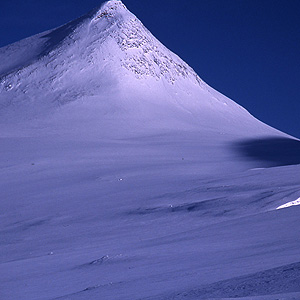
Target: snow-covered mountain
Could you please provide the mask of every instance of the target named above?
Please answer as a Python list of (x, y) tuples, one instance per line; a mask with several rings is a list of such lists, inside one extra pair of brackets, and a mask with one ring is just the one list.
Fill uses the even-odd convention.
[[(117, 125), (116, 132), (120, 130), (120, 118), (125, 123), (153, 121), (156, 127), (182, 128), (194, 126), (198, 131), (199, 127), (211, 127), (219, 131), (249, 130), (257, 132), (267, 130), (265, 126), (252, 118), (243, 108), (214, 90), (201, 80), (191, 67), (160, 43), (124, 5), (121, 1), (110, 1), (82, 17), (61, 27), (18, 42), (1, 49), (0, 60), (4, 62), (0, 68), (1, 83), (0, 88), (1, 117), (6, 121), (18, 119), (30, 119), (47, 115), (53, 115), (53, 110), (66, 104), (84, 100), (84, 107), (93, 102), (92, 111), (97, 106), (97, 117), (107, 115), (118, 114), (118, 118), (109, 121), (104, 118), (102, 127)], [(67, 111), (68, 116), (73, 115)], [(133, 130), (129, 126), (128, 131)], [(149, 127), (154, 128), (152, 123)]]
[(60, 27), (0, 48), (0, 299), (97, 299), (251, 299), (300, 299), (299, 225), (300, 169), (299, 141), (270, 127), (256, 119), (243, 108), (206, 84), (186, 63), (160, 43), (120, 1), (112, 0), (78, 19)]

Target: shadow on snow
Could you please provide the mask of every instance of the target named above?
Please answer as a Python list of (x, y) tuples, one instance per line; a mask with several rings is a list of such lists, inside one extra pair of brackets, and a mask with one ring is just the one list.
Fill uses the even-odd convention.
[(257, 167), (271, 167), (293, 165), (300, 164), (300, 141), (295, 139), (289, 138), (284, 138), (264, 137), (266, 138), (242, 140), (234, 144), (234, 150), (238, 152), (250, 160), (254, 160), (260, 163)]

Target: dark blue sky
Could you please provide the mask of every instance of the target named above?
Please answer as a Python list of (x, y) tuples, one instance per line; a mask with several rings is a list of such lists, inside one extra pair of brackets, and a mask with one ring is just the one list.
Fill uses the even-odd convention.
[[(124, 4), (137, 16), (160, 41), (182, 58), (210, 85), (246, 108), (255, 116), (266, 123), (287, 133), (300, 137), (300, 103), (299, 99), (300, 89), (300, 1), (295, 0), (152, 0), (123, 0)], [(0, 47), (29, 36), (63, 24), (87, 12), (93, 8), (102, 4), (103, 0), (21, 0), (2, 0), (1, 4), (0, 17)]]

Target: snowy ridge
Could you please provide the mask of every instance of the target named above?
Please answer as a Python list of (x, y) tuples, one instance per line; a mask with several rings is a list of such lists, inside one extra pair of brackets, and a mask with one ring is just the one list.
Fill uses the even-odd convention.
[(158, 79), (164, 77), (169, 83), (174, 83), (177, 77), (188, 78), (200, 84), (201, 80), (197, 74), (185, 63), (180, 58), (176, 56), (159, 42), (152, 35), (142, 24), (136, 17), (125, 10), (125, 6), (118, 1), (107, 4), (103, 7), (95, 19), (96, 21), (104, 17), (108, 19), (114, 20), (115, 14), (111, 12), (122, 8), (128, 16), (116, 23), (112, 22), (119, 29), (113, 30), (112, 37), (115, 39), (121, 50), (125, 52), (125, 57), (121, 60), (123, 66), (135, 74), (136, 78), (142, 78), (143, 75), (156, 77)]
[[(0, 114), (4, 114), (3, 109), (13, 106), (15, 111), (20, 105), (27, 114), (22, 114), (22, 118), (27, 115), (38, 114), (49, 111), (52, 107), (56, 107), (88, 96), (103, 96), (107, 87), (113, 87), (114, 91), (119, 93), (120, 99), (125, 95), (137, 94), (139, 89), (141, 95), (153, 94), (153, 91), (161, 91), (157, 98), (164, 99), (172, 97), (173, 105), (181, 106), (184, 110), (192, 112), (207, 107), (211, 111), (229, 112), (235, 114), (239, 111), (246, 119), (250, 117), (246, 111), (234, 102), (215, 91), (203, 82), (190, 66), (160, 43), (124, 5), (121, 1), (110, 1), (103, 4), (100, 9), (96, 9), (84, 16), (61, 27), (24, 40), (2, 49), (2, 57), (0, 52), (0, 60), (4, 56), (12, 56), (17, 63), (13, 65), (3, 65), (0, 80)], [(36, 99), (36, 93), (46, 95), (43, 101)], [(33, 52), (36, 54), (23, 58), (23, 53)]]
[[(118, 67), (118, 59), (122, 66), (131, 71), (138, 79), (146, 75), (158, 78), (164, 77), (168, 82), (173, 83), (177, 77), (189, 78), (195, 82), (201, 83), (199, 76), (184, 62), (165, 47), (156, 39), (152, 35), (134, 15), (128, 11), (123, 3), (119, 1), (110, 1), (90, 13), (76, 20), (43, 35), (37, 35), (35, 40), (45, 39), (44, 48), (39, 54), (40, 60), (43, 61), (48, 57), (47, 65), (51, 64), (52, 59), (57, 58), (70, 48), (77, 50), (74, 55), (78, 53), (81, 59), (85, 59), (86, 63), (85, 68), (91, 65), (98, 64), (100, 68), (104, 64), (99, 55), (102, 47), (107, 47), (103, 44), (108, 44), (113, 47), (101, 56), (107, 56), (114, 61), (115, 67)], [(13, 46), (3, 48), (5, 55), (10, 54), (10, 47), (13, 53), (19, 49), (16, 42)], [(9, 81), (9, 74), (5, 75), (5, 69), (2, 72), (2, 81)], [(79, 43), (89, 49), (79, 51), (75, 44)], [(31, 46), (24, 41), (22, 47), (25, 48)], [(22, 68), (18, 71), (14, 76), (18, 75)], [(70, 60), (68, 55), (65, 59)]]
[(110, 38), (114, 39), (117, 44), (126, 55), (120, 59), (122, 66), (131, 71), (138, 78), (142, 78), (144, 75), (156, 77), (158, 79), (163, 77), (169, 82), (173, 84), (177, 77), (189, 78), (194, 81), (200, 83), (201, 79), (188, 65), (164, 46), (148, 31), (137, 17), (127, 10), (124, 4), (120, 1), (108, 1), (102, 5), (100, 9), (91, 13), (90, 28), (99, 36), (97, 29), (106, 32), (105, 36), (99, 39), (99, 43), (105, 43), (106, 39)]

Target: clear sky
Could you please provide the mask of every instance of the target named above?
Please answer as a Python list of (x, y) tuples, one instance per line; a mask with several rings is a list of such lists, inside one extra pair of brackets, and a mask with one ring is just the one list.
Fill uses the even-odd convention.
[[(208, 84), (248, 109), (252, 114), (264, 122), (289, 134), (300, 137), (300, 83), (300, 0), (294, 0), (123, 0), (124, 4), (135, 14), (158, 39), (187, 62)], [(2, 0), (1, 4), (0, 17), (0, 47), (32, 35), (61, 25), (102, 4), (103, 0)]]

